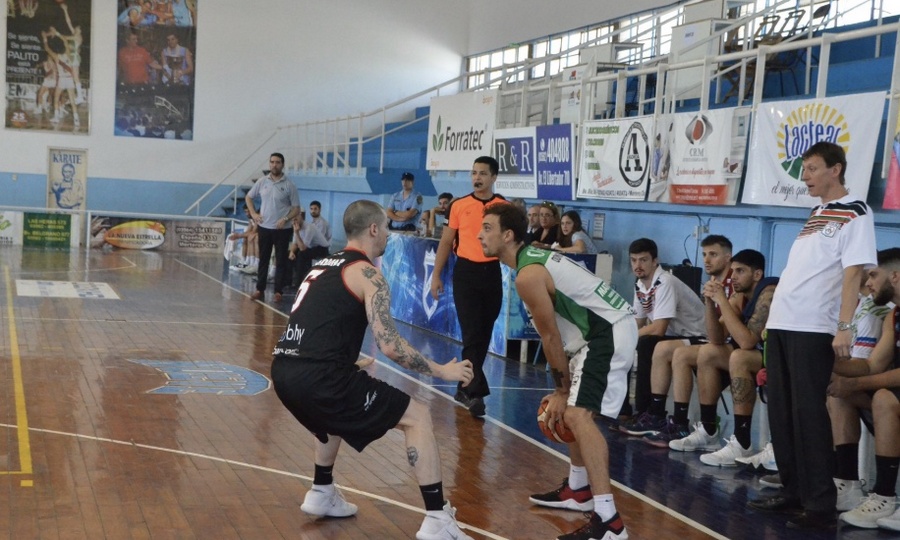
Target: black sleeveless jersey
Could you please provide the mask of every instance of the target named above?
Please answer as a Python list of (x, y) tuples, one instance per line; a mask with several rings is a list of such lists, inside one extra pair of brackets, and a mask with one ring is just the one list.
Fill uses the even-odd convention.
[(348, 290), (343, 279), (343, 270), (353, 264), (370, 261), (363, 252), (355, 250), (343, 250), (321, 260), (315, 264), (297, 291), (297, 297), (293, 305), (286, 329), (277, 342), (273, 355), (290, 357), (305, 361), (352, 363), (357, 362), (368, 323), (364, 302)]

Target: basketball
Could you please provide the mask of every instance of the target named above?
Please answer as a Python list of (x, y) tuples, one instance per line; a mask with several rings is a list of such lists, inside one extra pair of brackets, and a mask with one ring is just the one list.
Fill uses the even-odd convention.
[(571, 443), (575, 442), (575, 436), (568, 428), (561, 419), (554, 424), (554, 431), (550, 430), (547, 424), (546, 402), (542, 402), (539, 407), (537, 415), (537, 422), (542, 433), (549, 439), (554, 442), (565, 443)]

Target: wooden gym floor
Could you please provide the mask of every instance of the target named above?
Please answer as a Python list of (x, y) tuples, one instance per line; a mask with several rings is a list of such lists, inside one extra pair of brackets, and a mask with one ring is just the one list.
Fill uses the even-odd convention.
[[(129, 251), (103, 252), (24, 250), (18, 247), (0, 247), (0, 445), (0, 528), (11, 538), (159, 538), (272, 539), (413, 538), (423, 516), (421, 497), (406, 458), (401, 432), (392, 432), (360, 454), (345, 446), (334, 470), (347, 499), (359, 505), (357, 517), (317, 521), (298, 509), (313, 473), (313, 438), (283, 408), (268, 383), (272, 347), (285, 325), (290, 296), (280, 305), (248, 299), (255, 287), (250, 277), (228, 272), (221, 257)], [(531, 506), (527, 495), (555, 488), (568, 471), (563, 448), (540, 436), (534, 420), (538, 403), (550, 384), (543, 368), (492, 357), (486, 363), (493, 390), (484, 421), (475, 420), (451, 399), (452, 386), (404, 372), (382, 357), (368, 338), (362, 351), (377, 358), (370, 371), (430, 405), (441, 453), (445, 491), (463, 527), (475, 538), (548, 539), (582, 525), (583, 514)], [(782, 520), (746, 511), (743, 503), (760, 492), (755, 478), (739, 471), (706, 467), (694, 455), (664, 452), (618, 434), (607, 433), (617, 506), (633, 538), (882, 538), (876, 532), (851, 529), (806, 536), (788, 532)], [(401, 332), (426, 354), (442, 361), (458, 354), (459, 344), (402, 324)]]

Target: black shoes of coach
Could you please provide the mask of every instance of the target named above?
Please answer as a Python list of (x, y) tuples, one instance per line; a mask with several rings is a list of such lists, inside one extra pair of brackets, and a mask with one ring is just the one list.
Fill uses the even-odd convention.
[(798, 514), (804, 511), (799, 500), (790, 499), (782, 495), (774, 495), (774, 496), (759, 498), (748, 502), (747, 506), (752, 509), (766, 512), (788, 514)]
[(837, 522), (834, 511), (816, 512), (807, 511), (799, 514), (788, 521), (786, 526), (790, 529), (801, 530), (820, 530), (835, 529)]
[(486, 410), (483, 398), (470, 396), (462, 390), (458, 390), (455, 396), (455, 400), (467, 408), (472, 416), (476, 418), (484, 417)]

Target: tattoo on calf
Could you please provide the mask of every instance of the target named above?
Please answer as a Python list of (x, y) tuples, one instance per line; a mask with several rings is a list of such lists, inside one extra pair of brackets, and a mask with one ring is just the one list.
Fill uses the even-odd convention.
[(410, 465), (414, 467), (417, 463), (419, 458), (418, 451), (415, 447), (407, 447), (407, 458)]
[(733, 402), (736, 404), (747, 404), (755, 401), (755, 396), (754, 392), (755, 386), (751, 380), (746, 378), (737, 377), (732, 379), (731, 384)]

